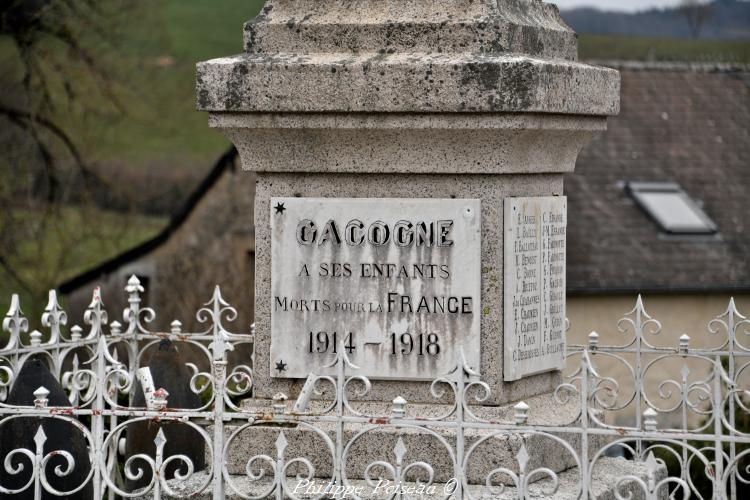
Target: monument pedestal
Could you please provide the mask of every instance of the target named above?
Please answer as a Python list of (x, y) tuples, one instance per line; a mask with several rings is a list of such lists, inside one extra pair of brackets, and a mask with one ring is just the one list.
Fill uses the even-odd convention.
[[(364, 397), (349, 399), (369, 415), (388, 415), (394, 398), (405, 397), (414, 416), (425, 419), (451, 410), (451, 399), (435, 399), (429, 385), (457, 364), (488, 385), (488, 396), (475, 411), (482, 419), (503, 420), (510, 411), (509, 403), (525, 399), (533, 408), (530, 424), (567, 418), (550, 394), (560, 383), (565, 351), (565, 227), (564, 174), (573, 171), (579, 151), (619, 108), (619, 73), (577, 62), (576, 34), (563, 23), (556, 8), (536, 0), (420, 0), (407, 1), (269, 0), (259, 17), (245, 25), (245, 54), (200, 63), (197, 68), (198, 108), (209, 112), (210, 125), (225, 132), (238, 148), (244, 169), (257, 171), (254, 396), (247, 409), (263, 416), (278, 392), (294, 400), (303, 392), (307, 373), (332, 377), (344, 351), (350, 360), (346, 376), (365, 376), (373, 385)], [(456, 443), (455, 431), (435, 425), (428, 429), (394, 427), (394, 419), (374, 418), (369, 424), (347, 423), (339, 436), (334, 420), (316, 422), (314, 427), (287, 407), (284, 428), (287, 455), (309, 458), (322, 478), (334, 472), (329, 438), (346, 449), (342, 466), (352, 478), (362, 478), (369, 462), (380, 459), (392, 462), (393, 449), (406, 447), (409, 462), (424, 459), (445, 481), (455, 472), (448, 449)], [(488, 472), (498, 467), (519, 468), (512, 430), (482, 442), (469, 458), (469, 483), (484, 484)], [(230, 442), (229, 473), (244, 474), (248, 449), (268, 454), (279, 434), (256, 422)], [(576, 463), (563, 444), (535, 433), (526, 437), (530, 461), (561, 472)], [(489, 432), (478, 428), (467, 432), (460, 448), (468, 450)], [(332, 396), (323, 392), (307, 411), (325, 404)]]
[[(631, 476), (646, 481), (649, 474), (645, 465), (616, 458), (602, 458), (599, 466), (593, 471), (589, 494), (590, 500), (611, 500), (616, 498), (612, 478)], [(544, 479), (530, 484), (527, 491), (530, 497), (548, 498), (555, 500), (572, 500), (579, 497), (580, 489), (580, 476), (577, 471), (570, 470), (557, 475), (559, 485), (555, 494), (547, 495), (554, 487), (551, 480)], [(468, 490), (470, 497), (476, 499), (511, 500), (519, 498), (517, 490), (514, 486), (506, 486), (501, 493), (498, 488), (491, 489), (484, 485), (469, 485)], [(267, 479), (252, 483), (245, 476), (231, 478), (244, 495), (257, 497), (270, 488), (271, 481)], [(184, 495), (193, 491), (205, 478), (202, 473), (197, 473), (188, 481), (169, 480), (171, 490)], [(622, 486), (618, 491), (623, 497), (635, 500), (647, 500), (647, 496), (633, 481)], [(447, 497), (442, 485), (438, 485), (434, 494), (417, 494), (409, 497), (415, 500), (443, 500)], [(302, 490), (294, 496), (301, 500), (311, 500), (320, 497), (320, 492), (306, 494)], [(384, 500), (392, 498), (392, 492), (367, 496), (367, 500)], [(659, 500), (666, 500), (669, 496), (668, 488), (664, 485), (655, 498)], [(662, 466), (654, 477), (657, 482), (663, 480), (667, 474), (666, 468)], [(239, 500), (246, 497), (227, 491), (226, 500)], [(211, 500), (211, 494), (198, 494), (190, 497), (198, 500)], [(367, 482), (360, 480), (356, 480), (351, 482), (354, 487), (368, 488)], [(416, 483), (407, 483), (404, 488), (411, 488), (415, 491), (421, 486)], [(166, 495), (161, 498), (170, 500), (174, 498)], [(149, 500), (145, 498), (137, 500)]]
[[(557, 325), (550, 327), (549, 294), (564, 296), (564, 288), (552, 292), (546, 264), (518, 278), (519, 293), (526, 293), (514, 311), (505, 311), (506, 267), (516, 258), (504, 250), (506, 234), (504, 204), (509, 198), (561, 197), (564, 173), (573, 171), (578, 152), (594, 134), (606, 129), (606, 117), (619, 111), (619, 77), (616, 71), (577, 63), (575, 34), (562, 22), (555, 7), (541, 2), (425, 0), (407, 2), (269, 1), (259, 17), (245, 25), (245, 54), (200, 63), (197, 69), (198, 107), (210, 113), (210, 125), (225, 132), (239, 149), (244, 169), (257, 171), (256, 218), (256, 333), (254, 371), (254, 396), (267, 399), (279, 392), (296, 399), (304, 379), (298, 374), (324, 372), (335, 336), (354, 337), (349, 353), (373, 382), (370, 401), (390, 401), (399, 395), (414, 403), (430, 403), (429, 382), (443, 374), (441, 368), (456, 361), (460, 348), (492, 391), (486, 405), (499, 405), (552, 391), (559, 384), (560, 341), (564, 336), (564, 299), (558, 300)], [(408, 208), (408, 200), (478, 200), (481, 223), (478, 266), (469, 265), (475, 247), (447, 234), (454, 247), (437, 248), (429, 242), (411, 254), (390, 241), (390, 254), (365, 240), (364, 257), (349, 240), (337, 246), (330, 239), (310, 245), (288, 237), (306, 217), (321, 234), (330, 219), (343, 231), (350, 219), (332, 217), (333, 203), (349, 204), (353, 213), (360, 199), (382, 200), (382, 210), (371, 210), (371, 217), (357, 216), (367, 227), (380, 220), (392, 230), (399, 219), (382, 212), (397, 202)], [(417, 310), (420, 299), (460, 298), (457, 275), (477, 282), (465, 315)], [(379, 276), (376, 284), (362, 265), (447, 265), (446, 277)], [(401, 355), (402, 345), (387, 347), (388, 336), (408, 334), (406, 351), (433, 333), (439, 337), (440, 351), (424, 363)], [(332, 200), (304, 217), (296, 212), (292, 221), (281, 222), (288, 200)], [(358, 306), (356, 313), (309, 309), (317, 300)], [(409, 296), (410, 305), (393, 310), (389, 293)], [(427, 208), (408, 224), (431, 224), (436, 215)], [(351, 267), (348, 277), (328, 274), (338, 264)], [(504, 370), (515, 357), (527, 361), (524, 369)], [(455, 232), (461, 217), (449, 218)], [(556, 362), (540, 361), (551, 352)], [(534, 370), (534, 366), (547, 366), (545, 374)], [(286, 299), (300, 307), (287, 309)], [(372, 339), (377, 328), (382, 339)]]
[[(351, 480), (362, 480), (369, 464), (378, 461), (393, 463), (395, 451), (400, 438), (405, 447), (404, 463), (424, 462), (430, 464), (434, 471), (434, 482), (445, 483), (454, 476), (453, 458), (456, 448), (456, 432), (454, 427), (441, 427), (437, 425), (426, 430), (406, 424), (399, 426), (400, 420), (438, 420), (449, 423), (455, 419), (454, 406), (439, 404), (410, 404), (406, 406), (406, 413), (402, 419), (383, 417), (391, 414), (392, 406), (381, 403), (364, 402), (352, 404), (354, 410), (362, 415), (372, 415), (368, 423), (346, 423), (343, 430), (343, 442), (347, 444), (344, 459), (346, 477)], [(544, 466), (558, 473), (575, 466), (576, 460), (560, 443), (538, 434), (509, 431), (501, 434), (494, 430), (468, 428), (464, 434), (464, 449), (468, 450), (479, 443), (468, 457), (465, 469), (469, 484), (483, 485), (492, 470), (501, 467), (518, 472), (519, 465), (516, 458), (521, 445), (525, 444), (529, 457), (529, 470)], [(315, 477), (326, 480), (334, 476), (332, 456), (321, 433), (326, 433), (335, 443), (337, 426), (336, 422), (317, 422), (314, 429), (303, 425), (268, 426), (261, 418), (256, 424), (241, 431), (230, 443), (226, 466), (230, 474), (243, 475), (251, 455), (262, 454), (273, 456), (279, 431), (283, 431), (287, 442), (284, 455), (289, 461), (296, 457), (309, 458), (315, 469)], [(553, 426), (575, 421), (578, 407), (576, 402), (562, 404), (549, 394), (529, 399), (529, 406), (534, 410), (528, 414), (528, 425)], [(495, 422), (514, 422), (514, 408), (512, 404), (498, 407), (472, 406), (471, 410), (478, 419)], [(261, 414), (271, 414), (279, 410), (263, 401), (246, 401), (243, 411)], [(321, 401), (312, 401), (305, 414), (322, 413), (330, 403)], [(581, 449), (578, 436), (569, 435), (564, 438), (574, 449)], [(285, 413), (294, 414), (291, 402), (287, 402)], [(591, 449), (597, 449), (602, 443), (590, 443)], [(305, 474), (306, 470), (301, 468), (296, 472)], [(228, 429), (228, 438), (235, 429)], [(414, 478), (427, 479), (419, 474)], [(344, 412), (351, 417), (352, 412)]]
[[(364, 195), (371, 199), (386, 199), (430, 198), (450, 200), (479, 199), (481, 206), (481, 267), (475, 279), (481, 283), (481, 306), (474, 305), (474, 314), (479, 316), (480, 331), (479, 366), (473, 367), (490, 386), (492, 393), (486, 404), (498, 405), (550, 392), (561, 382), (559, 372), (551, 372), (525, 378), (513, 383), (503, 382), (503, 199), (512, 196), (529, 196), (562, 195), (562, 174), (461, 175), (447, 171), (441, 174), (421, 175), (374, 173), (347, 174), (313, 173), (302, 175), (294, 173), (259, 173), (256, 194), (257, 213), (272, 213), (272, 198), (351, 199)], [(271, 353), (271, 318), (277, 294), (272, 293), (272, 230), (267, 220), (259, 220), (256, 229), (256, 315), (255, 396), (267, 399), (280, 392), (296, 399), (304, 379), (278, 379)], [(373, 387), (368, 399), (372, 401), (391, 401), (400, 395), (410, 402), (433, 403), (428, 384), (445, 373), (447, 369), (430, 373), (426, 382), (378, 380), (378, 373), (364, 373), (372, 379)], [(382, 303), (386, 305), (386, 293), (400, 290), (394, 286), (382, 291)], [(299, 336), (299, 342), (307, 344), (304, 330)], [(353, 362), (364, 368), (367, 364), (354, 358)], [(319, 372), (320, 366), (310, 365), (308, 369)], [(461, 267), (456, 266), (454, 272), (462, 273)], [(395, 260), (380, 259), (390, 263)]]

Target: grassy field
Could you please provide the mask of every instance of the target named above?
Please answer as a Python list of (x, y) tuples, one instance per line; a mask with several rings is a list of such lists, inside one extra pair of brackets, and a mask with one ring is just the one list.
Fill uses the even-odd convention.
[(94, 118), (94, 124), (83, 115), (77, 121), (78, 134), (85, 143), (89, 157), (98, 162), (114, 162), (132, 168), (147, 168), (154, 164), (168, 164), (180, 168), (207, 169), (229, 143), (224, 137), (207, 127), (207, 114), (196, 111), (194, 73), (196, 61), (242, 52), (242, 24), (256, 15), (263, 2), (259, 0), (224, 0), (217, 2), (206, 0), (166, 0), (152, 3), (153, 17), (142, 25), (135, 25), (130, 32), (122, 34), (123, 50), (117, 55), (122, 84), (120, 89), (124, 111)]
[[(91, 154), (101, 161), (123, 162), (134, 167), (147, 167), (155, 163), (170, 163), (182, 168), (205, 169), (228, 143), (219, 133), (208, 129), (206, 114), (195, 111), (194, 66), (197, 61), (242, 52), (242, 23), (255, 15), (263, 4), (263, 0), (223, 0), (216, 2), (205, 0), (166, 0), (153, 9), (159, 9), (156, 43), (144, 43), (142, 34), (135, 32), (130, 40), (127, 59), (136, 62), (141, 69), (131, 77), (132, 88), (127, 100), (127, 112), (115, 126), (84, 128), (97, 133), (86, 136)], [(582, 59), (624, 59), (645, 60), (651, 57), (657, 60), (683, 60), (698, 61), (706, 59), (750, 62), (750, 42), (738, 42), (585, 35), (580, 36), (580, 54)]]
[(149, 217), (98, 210), (86, 207), (69, 207), (47, 214), (41, 210), (15, 210), (11, 212), (13, 226), (28, 228), (28, 234), (23, 237), (19, 246), (14, 253), (3, 257), (9, 259), (15, 272), (26, 282), (34, 283), (35, 290), (25, 290), (0, 268), (0, 316), (8, 310), (12, 293), (20, 293), (24, 312), (35, 319), (30, 323), (38, 328), (38, 316), (46, 304), (40, 303), (48, 289), (102, 261), (109, 259), (157, 234), (167, 221), (163, 218)]
[[(121, 45), (108, 54), (118, 85), (121, 108), (115, 109), (103, 104), (101, 113), (91, 111), (97, 104), (96, 100), (76, 113), (66, 114), (67, 125), (74, 128), (88, 158), (96, 162), (122, 165), (126, 168), (147, 168), (156, 164), (204, 171), (229, 143), (222, 135), (208, 128), (206, 114), (195, 111), (194, 67), (197, 61), (242, 52), (242, 24), (256, 15), (264, 0), (160, 0), (148, 5), (149, 19), (125, 25), (118, 35)], [(750, 42), (704, 41), (588, 35), (580, 36), (580, 54), (582, 59), (691, 60), (717, 59), (746, 62), (750, 61)]]
[(687, 39), (653, 38), (594, 35), (582, 34), (579, 38), (579, 56), (583, 59), (606, 59), (675, 61), (717, 61), (739, 63), (750, 63), (750, 41), (695, 40)]
[[(105, 68), (115, 85), (116, 104), (103, 98), (102, 89), (91, 83), (82, 84), (84, 98), (60, 108), (59, 122), (74, 138), (90, 164), (107, 163), (125, 169), (146, 169), (156, 165), (177, 169), (208, 170), (229, 143), (224, 137), (208, 128), (206, 114), (195, 111), (194, 68), (198, 61), (242, 51), (242, 22), (257, 15), (263, 0), (159, 0), (147, 4), (148, 15), (141, 18), (121, 16), (109, 28), (115, 30), (111, 47), (99, 47)], [(166, 218), (105, 211), (89, 207), (69, 206), (57, 214), (9, 208), (6, 223), (24, 233), (17, 236), (18, 245), (12, 255), (3, 255), (23, 281), (33, 283), (34, 290), (27, 290), (0, 269), (0, 315), (7, 311), (12, 293), (20, 293), (25, 312), (36, 327), (44, 305), (45, 290), (154, 236), (166, 224)], [(15, 51), (8, 41), (0, 38), (0, 84), (21, 73)], [(67, 68), (69, 75), (76, 79), (78, 68)], [(81, 82), (87, 76), (81, 71)]]

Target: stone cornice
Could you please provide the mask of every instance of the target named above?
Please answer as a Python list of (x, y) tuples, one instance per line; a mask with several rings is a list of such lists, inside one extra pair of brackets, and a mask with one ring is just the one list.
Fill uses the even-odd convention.
[(619, 75), (617, 71), (563, 60), (542, 60), (519, 56), (500, 55), (394, 54), (335, 54), (297, 55), (292, 54), (256, 55), (247, 54), (200, 63), (197, 68), (198, 108), (205, 111), (222, 112), (528, 112), (611, 116), (619, 112)]

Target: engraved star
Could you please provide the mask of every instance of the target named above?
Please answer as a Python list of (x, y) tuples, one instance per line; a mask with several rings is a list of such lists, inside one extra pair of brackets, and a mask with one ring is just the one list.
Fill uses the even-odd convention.
[(283, 213), (286, 209), (287, 208), (283, 205), (285, 204), (280, 202), (274, 207), (276, 211), (276, 214), (283, 214)]
[(284, 360), (281, 360), (276, 363), (276, 370), (282, 372), (282, 371), (286, 371), (286, 368), (287, 364), (282, 361)]

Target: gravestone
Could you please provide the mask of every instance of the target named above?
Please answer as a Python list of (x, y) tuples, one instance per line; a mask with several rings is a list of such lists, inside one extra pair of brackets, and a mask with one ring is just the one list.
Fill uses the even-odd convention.
[(618, 72), (577, 62), (576, 34), (563, 23), (556, 8), (536, 0), (415, 0), (407, 2), (320, 0), (269, 0), (259, 16), (245, 25), (245, 53), (201, 63), (197, 67), (198, 108), (209, 113), (209, 125), (223, 131), (237, 146), (245, 169), (257, 172), (254, 396), (259, 402), (281, 392), (295, 399), (310, 371), (325, 375), (339, 348), (374, 382), (368, 399), (387, 403), (400, 395), (411, 403), (434, 403), (428, 384), (464, 359), (493, 390), (485, 405), (500, 405), (550, 392), (558, 385), (564, 352), (565, 224), (564, 174), (573, 171), (579, 151), (619, 108)]
[[(64, 497), (73, 500), (89, 500), (93, 498), (93, 485), (90, 477), (91, 465), (88, 449), (89, 443), (81, 430), (74, 424), (66, 421), (65, 417), (53, 418), (20, 417), (6, 419), (0, 429), (0, 457), (17, 474), (12, 474), (0, 461), (0, 485), (9, 490), (18, 490), (31, 483), (29, 488), (17, 494), (0, 494), (0, 498), (24, 500), (36, 498), (32, 480), (33, 465), (28, 457), (17, 452), (11, 456), (14, 450), (25, 449), (35, 453), (37, 446), (37, 439), (44, 438), (42, 449), (43, 456), (51, 455), (45, 469), (46, 478), (50, 487), (61, 492), (77, 491)], [(36, 392), (42, 387), (48, 391), (44, 397), (47, 407), (72, 407), (63, 388), (49, 370), (45, 362), (33, 357), (24, 363), (15, 380), (5, 404), (14, 406), (35, 407)], [(43, 489), (40, 497), (44, 500), (61, 498)], [(69, 469), (66, 457), (56, 452), (68, 452), (75, 465)], [(68, 470), (67, 474), (54, 474), (56, 469), (60, 471)]]
[[(179, 422), (169, 421), (162, 421), (156, 420), (142, 420), (126, 426), (125, 460), (136, 455), (146, 455), (153, 458), (156, 454), (155, 439), (159, 431), (163, 431), (166, 441), (163, 454), (167, 457), (182, 455), (190, 460), (195, 471), (199, 471), (205, 469), (205, 441), (195, 430)], [(190, 388), (191, 373), (177, 347), (172, 341), (164, 339), (151, 348), (151, 357), (147, 363), (154, 387), (167, 390), (169, 406), (174, 409), (197, 409), (204, 405), (201, 400)], [(148, 485), (153, 478), (148, 466), (139, 459), (134, 459), (134, 469), (140, 466), (144, 467), (145, 473), (138, 479), (126, 479), (125, 483), (126, 491), (131, 492)], [(148, 404), (143, 385), (136, 380), (132, 406), (138, 408), (146, 408)], [(184, 473), (186, 466), (183, 461), (175, 460), (166, 467), (164, 472), (167, 479), (172, 479), (178, 471)]]

